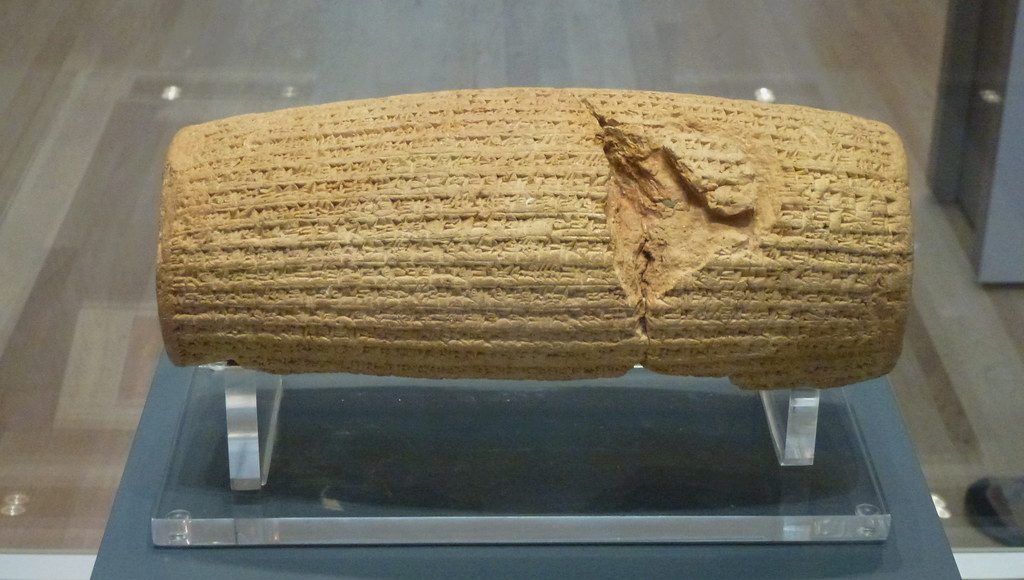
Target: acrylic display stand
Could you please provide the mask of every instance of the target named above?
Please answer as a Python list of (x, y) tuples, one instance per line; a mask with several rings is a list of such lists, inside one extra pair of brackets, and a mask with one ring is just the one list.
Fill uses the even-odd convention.
[[(220, 364), (205, 366), (213, 372), (215, 387), (224, 390), (230, 486), (233, 491), (258, 490), (267, 482), (277, 428), (277, 420), (283, 389), (283, 377)], [(785, 466), (813, 465), (820, 394), (819, 389), (782, 389), (759, 391), (771, 437), (780, 465)]]
[(208, 365), (196, 370), (165, 485), (152, 517), (153, 543), (159, 546), (310, 544), (591, 543), (883, 541), (891, 523), (856, 421), (841, 389), (806, 389), (742, 392), (724, 381), (661, 376), (638, 367), (622, 378), (581, 381), (443, 381), (350, 375), (272, 375), (225, 365)]

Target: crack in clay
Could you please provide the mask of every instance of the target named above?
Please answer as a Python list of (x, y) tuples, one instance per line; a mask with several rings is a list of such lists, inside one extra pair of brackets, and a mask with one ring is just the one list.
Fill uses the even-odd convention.
[(646, 248), (647, 240), (641, 242), (638, 254), (642, 259), (641, 267), (638, 276), (641, 282), (641, 294), (640, 301), (638, 305), (638, 329), (642, 337), (649, 341), (650, 339), (648, 331), (648, 317), (647, 313), (648, 305), (648, 292), (643, 282), (646, 271), (655, 260), (654, 255)]
[(600, 128), (599, 137), (611, 171), (605, 210), (612, 239), (616, 273), (638, 316), (637, 334), (650, 341), (651, 316), (663, 295), (695, 276), (715, 254), (740, 251), (756, 246), (759, 234), (772, 224), (776, 211), (771, 189), (766, 186), (765, 156), (741, 139), (693, 122), (676, 124), (645, 124), (623, 123), (600, 112), (587, 99), (580, 99)]

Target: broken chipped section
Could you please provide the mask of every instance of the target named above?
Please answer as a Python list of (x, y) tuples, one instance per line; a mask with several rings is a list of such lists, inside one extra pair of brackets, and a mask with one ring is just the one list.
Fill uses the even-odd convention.
[(761, 233), (770, 228), (778, 212), (771, 185), (774, 167), (770, 157), (738, 137), (692, 124), (669, 124), (645, 125), (619, 123), (586, 103), (601, 129), (601, 142), (612, 171), (605, 208), (613, 243), (615, 268), (623, 287), (640, 314), (640, 331), (645, 334), (646, 315), (653, 302), (697, 272), (716, 254), (755, 248)]

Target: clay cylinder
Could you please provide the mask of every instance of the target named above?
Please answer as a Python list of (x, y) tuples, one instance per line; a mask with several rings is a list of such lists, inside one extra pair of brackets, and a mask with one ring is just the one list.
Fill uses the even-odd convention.
[(170, 146), (164, 180), (157, 282), (159, 311), (167, 352), (177, 365), (227, 360), (269, 372), (348, 372), (398, 376), (556, 379), (619, 376), (638, 363), (661, 373), (727, 377), (744, 388), (833, 387), (874, 377), (889, 371), (899, 353), (909, 294), (912, 249), (906, 161), (899, 137), (886, 125), (835, 112), (680, 94), (585, 89), (500, 89), (445, 92), (335, 103), (231, 118), (181, 129)]

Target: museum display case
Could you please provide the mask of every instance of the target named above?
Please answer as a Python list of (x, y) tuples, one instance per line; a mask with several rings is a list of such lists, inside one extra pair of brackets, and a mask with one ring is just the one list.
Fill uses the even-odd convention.
[[(752, 566), (767, 576), (936, 577), (956, 575), (950, 547), (968, 578), (995, 565), (1005, 577), (1024, 574), (1019, 481), (1024, 475), (1024, 291), (1012, 282), (1022, 263), (1015, 224), (1020, 59), (1017, 2), (660, 2), (249, 2), (13, 2), (0, 7), (0, 298), (0, 572), (69, 554), (88, 563), (60, 577), (85, 577), (97, 553), (96, 577), (211, 575), (303, 574), (496, 576), (651, 576), (678, 569), (740, 576)], [(218, 364), (240, 356), (240, 342), (201, 360), (165, 344), (157, 276), (162, 190), (173, 140), (182, 129), (300, 107), (445, 91), (537, 88), (639, 91), (741, 101), (759, 112), (796, 105), (849, 116), (877, 128), (868, 150), (898, 136), (905, 158), (906, 212), (885, 197), (883, 182), (856, 185), (849, 199), (805, 183), (777, 206), (752, 208), (795, 235), (905, 233), (874, 275), (834, 248), (820, 252), (858, 273), (828, 276), (836, 294), (862, 297), (863, 312), (783, 355), (806, 372), (837, 353), (829, 344), (860, 345), (854, 370), (824, 384), (782, 384), (751, 366), (730, 385), (722, 368), (705, 373), (670, 366), (688, 346), (643, 369), (643, 348), (603, 347), (667, 312), (674, 341), (688, 320), (746, 337), (721, 309), (683, 318), (689, 289), (732, 292), (745, 280), (721, 246), (715, 271), (649, 309), (644, 284), (622, 287), (605, 239), (578, 241), (578, 252), (609, 266), (569, 271), (564, 253), (534, 277), (561, 285), (573, 277), (624, 289), (611, 303), (583, 295), (572, 307), (605, 318), (581, 334), (570, 316), (549, 327), (507, 327), (532, 344), (586, 342), (560, 359), (590, 370), (587, 376), (416, 378), (383, 366), (399, 364), (381, 350), (363, 368), (279, 369), (333, 372), (267, 374), (256, 363), (288, 354), (272, 345), (238, 366)], [(584, 172), (627, 158), (624, 145), (639, 144), (668, 176), (652, 188), (659, 216), (696, 207), (773, 260), (787, 259), (758, 221), (709, 211), (748, 212), (745, 191), (778, 191), (743, 172), (765, 161), (741, 140), (684, 124), (646, 133), (583, 105), (599, 145), (586, 163), (549, 165), (556, 178), (580, 183)], [(608, 218), (585, 198), (527, 223), (534, 235), (571, 230), (543, 248), (557, 257), (577, 231)], [(716, 201), (708, 184), (724, 185), (671, 149), (702, 134), (728, 162), (739, 194)], [(242, 200), (240, 171), (274, 167), (244, 156), (195, 174)], [(279, 273), (254, 280), (236, 307), (268, 310)], [(208, 293), (239, 283), (196, 261), (195, 280), (176, 287)], [(416, 270), (397, 274), (383, 267), (374, 277), (405, 276), (417, 301), (447, 299)], [(188, 329), (197, 344), (253, 331), (218, 320)], [(198, 218), (175, 238), (178, 269), (203, 242)], [(363, 320), (402, 321), (388, 331), (411, 338), (419, 327), (375, 304)], [(692, 257), (639, 252), (654, 273)], [(823, 137), (805, 122), (785, 136), (815, 148)], [(733, 302), (762, 313), (780, 305), (766, 289), (758, 298)], [(419, 226), (395, 220), (377, 225), (380, 235), (413, 235)], [(242, 234), (247, 216), (227, 211), (223, 241)], [(790, 287), (822, 281), (788, 261)], [(836, 311), (811, 300), (793, 316), (828, 317)], [(453, 368), (443, 353), (422, 351), (426, 366)], [(389, 174), (444, 170), (422, 163), (386, 169)], [(503, 219), (493, 211), (465, 227), (492, 228)], [(523, 268), (506, 254), (480, 270)], [(351, 215), (366, 222), (388, 209), (365, 205)], [(322, 363), (356, 343), (338, 343), (323, 351)], [(517, 142), (543, 141), (535, 127), (526, 127)], [(307, 270), (353, 283), (317, 262)], [(358, 175), (348, 183), (365, 194), (371, 182)], [(330, 324), (306, 336), (344, 335)], [(239, 250), (235, 257), (257, 262), (266, 254)], [(255, 147), (257, 130), (231, 147)], [(839, 171), (833, 181), (863, 179), (854, 171)], [(285, 323), (264, 334), (304, 332)], [(282, 227), (308, 214), (278, 215)]]

